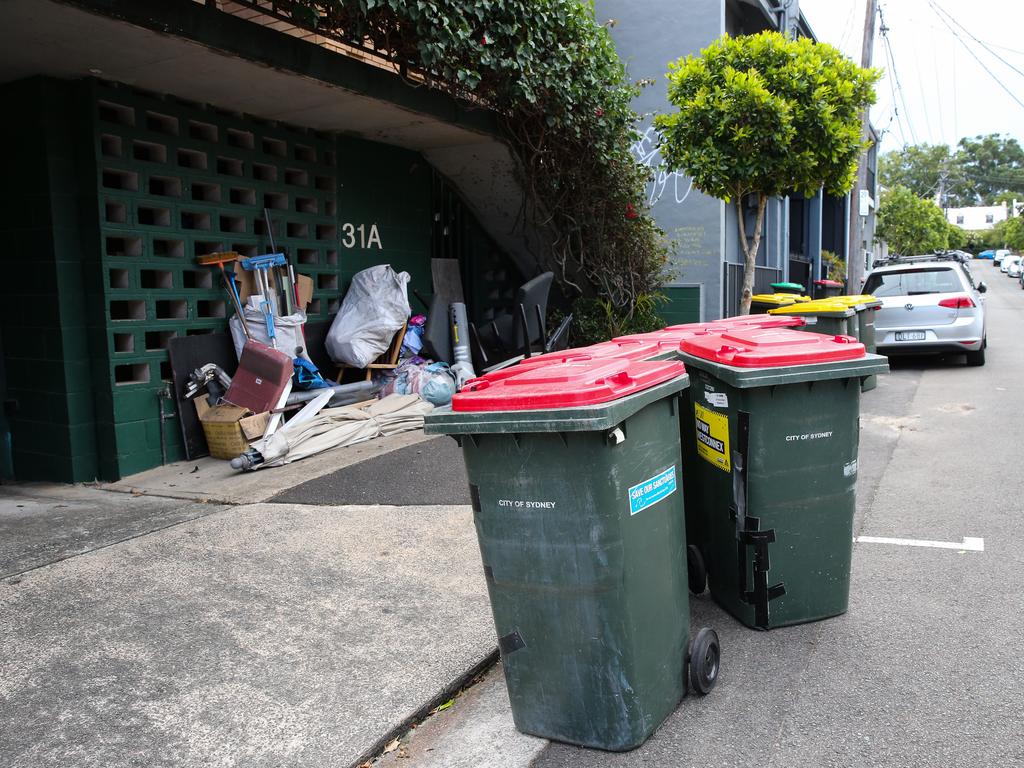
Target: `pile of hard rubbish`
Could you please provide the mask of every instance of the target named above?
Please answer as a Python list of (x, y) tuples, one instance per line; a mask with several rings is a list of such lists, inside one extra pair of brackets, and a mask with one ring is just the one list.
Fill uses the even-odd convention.
[[(248, 470), (280, 465), (332, 448), (422, 426), (424, 413), (445, 404), (480, 370), (494, 370), (530, 356), (536, 347), (550, 351), (543, 320), (552, 274), (546, 272), (521, 287), (515, 310), (494, 317), (480, 335), (468, 320), (455, 260), (434, 260), (435, 283), (432, 301), (423, 303), (430, 315), (412, 314), (408, 296), (409, 275), (382, 264), (356, 273), (331, 324), (308, 325), (305, 309), (312, 297), (312, 280), (296, 273), (285, 252), (244, 257), (234, 251), (199, 256), (198, 263), (218, 268), (235, 314), (229, 319), (231, 351), (214, 335), (173, 339), (169, 347), (175, 390), (188, 459), (207, 451), (212, 457), (230, 460), (234, 468)], [(565, 339), (567, 323), (563, 323), (556, 338)], [(322, 368), (335, 374), (333, 379), (321, 372)]]
[(461, 445), (471, 488), (477, 532), (515, 724), (522, 732), (583, 746), (618, 751), (638, 747), (677, 706), (688, 689), (706, 695), (716, 683), (721, 658), (717, 634), (709, 627), (690, 633), (688, 592), (705, 591), (743, 626), (763, 630), (836, 616), (847, 611), (857, 468), (860, 393), (872, 377), (888, 370), (886, 359), (873, 354), (873, 297), (841, 298), (846, 307), (803, 300), (761, 306), (802, 306), (803, 313), (758, 314), (679, 326), (532, 358), (469, 381), (451, 403), (426, 415), (426, 432), (453, 435)]
[[(407, 293), (408, 273), (397, 273), (388, 265), (375, 266), (356, 274), (336, 317), (317, 342), (322, 348), (311, 350), (305, 309), (312, 295), (310, 279), (297, 274), (283, 252), (245, 258), (232, 251), (198, 257), (197, 262), (218, 268), (235, 314), (228, 320), (237, 367), (231, 375), (219, 362), (208, 360), (192, 368), (180, 392), (179, 412), (183, 414), (194, 403), (196, 422), (211, 456), (230, 460), (234, 468), (249, 470), (280, 465), (335, 447), (353, 444), (380, 436), (422, 427), (423, 417), (435, 404), (447, 404), (463, 379), (472, 378), (472, 371), (419, 357), (424, 316), (411, 316)], [(311, 351), (322, 359), (326, 353), (337, 375), (332, 382), (313, 361)], [(347, 371), (356, 380), (341, 383)]]

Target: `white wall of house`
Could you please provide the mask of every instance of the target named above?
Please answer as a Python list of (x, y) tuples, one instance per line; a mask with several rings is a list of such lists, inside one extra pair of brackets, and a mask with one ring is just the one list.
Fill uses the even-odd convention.
[[(1004, 203), (996, 206), (980, 206), (957, 208), (945, 208), (948, 222), (964, 230), (986, 230), (991, 229), (998, 223), (1007, 219), (1011, 210), (1008, 204)], [(1018, 206), (1015, 199), (1012, 204), (1014, 210)]]

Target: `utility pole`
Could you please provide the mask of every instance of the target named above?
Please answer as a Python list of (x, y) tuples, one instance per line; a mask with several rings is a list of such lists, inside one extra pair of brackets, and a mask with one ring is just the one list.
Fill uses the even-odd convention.
[[(867, 188), (867, 155), (865, 151), (860, 157), (856, 185), (851, 192), (850, 207), (848, 255), (847, 264), (848, 290), (852, 293), (859, 292), (865, 273), (865, 264), (863, 238), (863, 222), (860, 211), (860, 191)], [(862, 45), (861, 67), (871, 68), (875, 29), (875, 19), (877, 12), (877, 0), (867, 0), (867, 5)], [(862, 112), (861, 139), (865, 142), (869, 139), (869, 107)]]
[(940, 172), (935, 198), (934, 202), (939, 207), (943, 209), (943, 214), (946, 215), (946, 208), (945, 204), (947, 183), (949, 176), (948, 164), (944, 162)]

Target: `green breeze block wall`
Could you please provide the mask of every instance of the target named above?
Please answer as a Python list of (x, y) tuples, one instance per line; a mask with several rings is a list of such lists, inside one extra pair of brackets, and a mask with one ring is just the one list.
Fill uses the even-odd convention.
[(14, 468), (17, 479), (73, 481), (97, 477), (97, 455), (86, 303), (89, 249), (82, 249), (80, 172), (76, 140), (85, 130), (79, 115), (78, 89), (69, 84), (43, 78), (32, 78), (0, 87), (9, 115), (0, 128), (9, 151), (4, 168), (4, 184), (0, 196), (0, 228), (5, 246), (0, 251), (7, 277), (0, 284), (0, 323), (2, 327)]
[[(308, 310), (310, 323), (335, 314), (353, 273), (383, 262), (413, 275), (413, 288), (430, 291), (431, 169), (418, 153), (261, 120), (170, 97), (160, 97), (117, 86), (91, 82), (91, 104), (108, 367), (111, 392), (111, 423), (118, 476), (131, 474), (161, 463), (157, 394), (171, 377), (166, 348), (170, 338), (225, 330), (231, 307), (216, 270), (195, 264), (197, 255), (229, 249), (249, 256), (270, 251), (262, 208), (270, 208), (276, 245), (289, 251), (299, 272), (314, 279), (314, 298)], [(183, 458), (179, 424), (171, 420), (165, 429), (169, 461)]]

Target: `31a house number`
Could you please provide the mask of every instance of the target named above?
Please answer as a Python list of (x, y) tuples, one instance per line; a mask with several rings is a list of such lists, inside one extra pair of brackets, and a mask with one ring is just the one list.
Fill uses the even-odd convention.
[(369, 225), (346, 223), (342, 227), (343, 237), (341, 242), (342, 246), (349, 249), (357, 247), (364, 249), (376, 248), (382, 251), (382, 244), (377, 225), (374, 223)]

